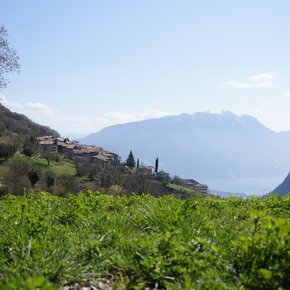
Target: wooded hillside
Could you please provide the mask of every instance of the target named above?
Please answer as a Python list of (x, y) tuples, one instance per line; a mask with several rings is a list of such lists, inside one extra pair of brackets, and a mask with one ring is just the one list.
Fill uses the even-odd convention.
[(0, 103), (0, 141), (16, 141), (19, 143), (23, 143), (24, 140), (31, 136), (35, 137), (40, 136), (48, 135), (59, 136), (59, 135), (56, 131), (45, 126), (40, 125), (35, 123), (25, 116), (17, 113), (12, 112)]

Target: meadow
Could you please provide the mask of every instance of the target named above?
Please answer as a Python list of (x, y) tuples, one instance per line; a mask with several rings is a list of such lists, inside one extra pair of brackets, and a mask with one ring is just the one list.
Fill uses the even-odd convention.
[(254, 197), (243, 199), (234, 197), (225, 200), (214, 198), (195, 199), (191, 198), (183, 200), (168, 196), (157, 198), (147, 195), (115, 196), (101, 194), (97, 192), (85, 191), (76, 195), (56, 196), (41, 192), (35, 192), (21, 196), (7, 195), (0, 197), (0, 289), (63, 289), (64, 285), (90, 285), (102, 289), (290, 289), (290, 197), (269, 196), (264, 199)]
[(1, 164), (0, 162), (0, 178), (3, 178), (8, 169), (9, 165), (14, 162), (20, 161), (25, 163), (30, 166), (37, 166), (43, 169), (44, 170), (48, 170), (55, 174), (56, 176), (60, 176), (63, 174), (71, 175), (75, 175), (76, 171), (75, 164), (69, 160), (64, 158), (59, 162), (52, 160), (50, 161), (50, 165), (48, 168), (46, 159), (39, 157), (35, 156), (31, 157), (28, 157), (22, 154), (17, 153), (14, 156), (9, 158), (5, 163), (3, 160)]

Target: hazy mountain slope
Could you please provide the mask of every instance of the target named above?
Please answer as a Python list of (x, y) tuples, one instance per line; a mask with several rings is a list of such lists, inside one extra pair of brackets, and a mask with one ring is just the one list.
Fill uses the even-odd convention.
[(290, 131), (283, 131), (278, 133), (280, 137), (287, 141), (288, 142), (290, 142)]
[(33, 122), (25, 116), (17, 113), (12, 112), (0, 103), (0, 140), (4, 140), (8, 138), (15, 138), (20, 142), (27, 138), (31, 136), (40, 136), (47, 135), (60, 136), (56, 131), (51, 129), (48, 127), (37, 124)]
[(282, 183), (278, 186), (272, 191), (272, 194), (278, 193), (282, 195), (284, 195), (288, 193), (290, 193), (290, 171), (289, 173)]
[(119, 154), (122, 158), (126, 158), (130, 149), (144, 162), (152, 164), (157, 155), (160, 161), (160, 167), (170, 172), (184, 177), (207, 178), (242, 177), (262, 177), (283, 175), (289, 170), (290, 157), (289, 150), (290, 140), (287, 133), (277, 133), (265, 127), (253, 117), (247, 115), (239, 116), (229, 112), (224, 112), (223, 114), (197, 113), (191, 115), (185, 114), (119, 125), (108, 127), (95, 134), (90, 135), (81, 141), (85, 143), (99, 145)]

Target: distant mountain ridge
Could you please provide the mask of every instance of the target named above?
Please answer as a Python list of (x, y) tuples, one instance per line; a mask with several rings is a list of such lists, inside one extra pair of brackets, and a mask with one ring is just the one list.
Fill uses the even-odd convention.
[(112, 126), (105, 128), (98, 133), (92, 134), (81, 140), (83, 143), (102, 146), (118, 154), (125, 160), (131, 148), (136, 157), (148, 164), (152, 164), (157, 155), (160, 161), (160, 168), (166, 170), (172, 174), (188, 178), (226, 178), (249, 177), (261, 177), (282, 176), (289, 170), (290, 158), (289, 150), (290, 142), (290, 131), (278, 133), (266, 127), (255, 118), (248, 115), (238, 116), (230, 112), (219, 114), (200, 112), (199, 113), (178, 115)]

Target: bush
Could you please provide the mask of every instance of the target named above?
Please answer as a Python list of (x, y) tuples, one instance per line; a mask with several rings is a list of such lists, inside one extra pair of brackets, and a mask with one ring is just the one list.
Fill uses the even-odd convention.
[(0, 158), (4, 158), (6, 160), (10, 157), (14, 155), (15, 154), (17, 150), (17, 146), (15, 144), (9, 143), (0, 143)]

